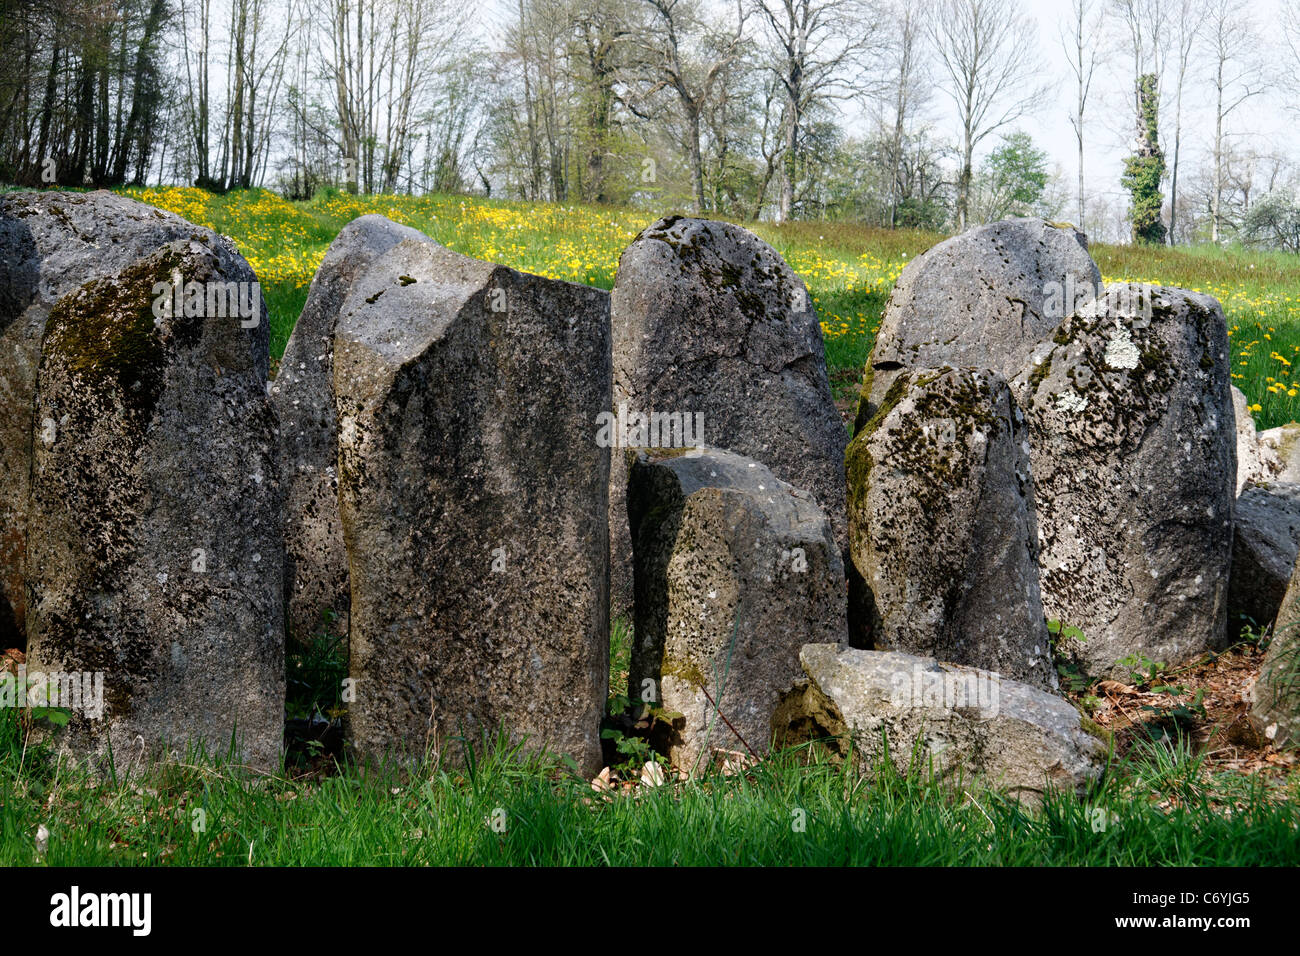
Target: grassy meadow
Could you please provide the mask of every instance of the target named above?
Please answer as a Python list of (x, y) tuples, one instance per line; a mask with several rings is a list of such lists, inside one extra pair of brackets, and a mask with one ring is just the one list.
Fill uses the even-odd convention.
[[(263, 189), (217, 196), (194, 188), (123, 189), (125, 193), (230, 236), (257, 271), (271, 315), (272, 353), (278, 359), (304, 302), (312, 278), (331, 240), (349, 220), (374, 212), (416, 228), (456, 251), (533, 273), (609, 289), (623, 248), (660, 214), (628, 209), (490, 200), (460, 196), (357, 196), (333, 192), (306, 202), (289, 202)], [(1300, 377), (1293, 379), (1293, 364), (1300, 355), (1300, 257), (1282, 253), (1194, 248), (1180, 249), (1095, 245), (1091, 249), (1106, 281), (1130, 281), (1186, 287), (1216, 296), (1223, 304), (1233, 344), (1234, 382), (1247, 395), (1260, 429), (1300, 419)], [(891, 231), (843, 223), (749, 224), (781, 253), (809, 287), (821, 319), (833, 385), (838, 396), (850, 396), (871, 349), (889, 289), (907, 262), (942, 238), (939, 234), (907, 230)]]

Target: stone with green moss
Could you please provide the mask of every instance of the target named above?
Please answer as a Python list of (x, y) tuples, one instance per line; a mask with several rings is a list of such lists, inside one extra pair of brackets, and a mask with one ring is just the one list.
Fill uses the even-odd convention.
[(989, 370), (944, 368), (907, 370), (896, 377), (875, 413), (850, 443), (847, 455), (850, 555), (868, 590), (872, 645), (992, 670), (1046, 690), (1056, 689), (1039, 591), (1033, 481), (1030, 477), (1024, 420), (1004, 379)]
[[(115, 275), (135, 261), (171, 241), (192, 238), (234, 255), (234, 247), (225, 239), (178, 216), (110, 192), (47, 192), (13, 192), (0, 196), (0, 647), (25, 647), (27, 517), (32, 444), (35, 381), (47, 319), (54, 302), (93, 279)], [(129, 351), (142, 341), (123, 328), (121, 341), (103, 343), (104, 349), (123, 348)], [(260, 327), (262, 368), (266, 369), (266, 323)]]
[(48, 313), (34, 409), (28, 556), (28, 663), (33, 672), (102, 673), (102, 714), (74, 706), (67, 726), (48, 733), (59, 751), (120, 774), (195, 745), (212, 754), (234, 751), (246, 765), (265, 771), (279, 768), (283, 736), (284, 662), (281, 507), (275, 417), (266, 392), (266, 328), (245, 327), (242, 316), (176, 309), (170, 295), (157, 293), (180, 277), (203, 288), (256, 282), (251, 267), (226, 244), (198, 239), (177, 240), (59, 298)]
[(857, 416), (859, 430), (873, 415), (902, 369), (945, 365), (988, 368), (1010, 379), (1021, 371), (1034, 347), (1050, 336), (1077, 301), (1093, 299), (1101, 285), (1100, 272), (1088, 253), (1086, 235), (1069, 225), (1021, 217), (983, 225), (937, 244), (907, 265), (892, 290), (865, 374)]
[(1228, 338), (1221, 308), (1214, 298), (1185, 290), (1120, 284), (1106, 287), (1097, 299), (1078, 308), (1034, 354), (1012, 386), (1027, 417), (1038, 514), (1044, 608), (1047, 616), (1079, 629), (1085, 637), (1059, 649), (1091, 674), (1124, 676), (1118, 661), (1134, 653), (1169, 663), (1182, 662), (1224, 642), (1236, 472), (1237, 425), (1229, 383)]

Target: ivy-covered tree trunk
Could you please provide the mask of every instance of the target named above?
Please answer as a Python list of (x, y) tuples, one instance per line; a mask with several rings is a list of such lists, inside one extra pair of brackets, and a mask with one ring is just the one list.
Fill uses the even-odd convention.
[(1165, 158), (1158, 141), (1158, 82), (1155, 74), (1145, 74), (1139, 77), (1137, 84), (1137, 135), (1134, 154), (1126, 159), (1122, 183), (1131, 195), (1131, 210), (1132, 236), (1134, 244), (1164, 244), (1166, 237), (1166, 230), (1161, 215), (1163, 200), (1161, 186), (1166, 170)]

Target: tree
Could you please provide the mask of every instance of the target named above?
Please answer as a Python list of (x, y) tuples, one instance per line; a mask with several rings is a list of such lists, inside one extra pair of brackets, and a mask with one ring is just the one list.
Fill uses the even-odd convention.
[(956, 106), (960, 124), (960, 164), (957, 186), (957, 218), (959, 230), (967, 228), (975, 149), (988, 136), (1024, 116), (1046, 97), (1047, 89), (1035, 79), (1041, 72), (1039, 63), (1029, 51), (1033, 46), (1025, 39), (1034, 35), (1034, 25), (1014, 0), (939, 0), (932, 9), (928, 32), (940, 62), (943, 88)]
[(1243, 239), (1249, 244), (1285, 250), (1300, 255), (1300, 203), (1293, 192), (1286, 190), (1278, 190), (1265, 194), (1252, 205), (1243, 222), (1242, 231)]
[(1069, 33), (1063, 27), (1061, 39), (1075, 82), (1075, 102), (1069, 118), (1076, 137), (1077, 151), (1077, 196), (1078, 224), (1081, 229), (1085, 220), (1084, 131), (1084, 117), (1097, 60), (1097, 50), (1093, 40), (1098, 32), (1100, 15), (1093, 8), (1091, 0), (1072, 0)]
[(894, 4), (889, 18), (893, 25), (893, 35), (888, 39), (885, 66), (887, 73), (885, 93), (892, 111), (892, 129), (890, 133), (888, 154), (889, 172), (887, 217), (883, 224), (893, 228), (898, 225), (898, 213), (902, 195), (904, 167), (904, 148), (911, 122), (928, 99), (927, 75), (923, 44), (926, 19), (926, 5), (912, 0), (903, 0)]
[(1137, 134), (1134, 154), (1126, 159), (1122, 183), (1130, 192), (1131, 206), (1132, 239), (1135, 244), (1164, 244), (1165, 228), (1161, 218), (1163, 200), (1161, 185), (1165, 170), (1165, 159), (1158, 140), (1158, 81), (1155, 74), (1145, 74), (1138, 79), (1136, 95), (1138, 106)]
[(1181, 160), (1183, 97), (1189, 63), (1199, 32), (1204, 11), (1203, 0), (1175, 0), (1176, 4), (1173, 11), (1173, 39), (1176, 57), (1175, 72), (1175, 93), (1174, 145), (1171, 175), (1170, 207), (1168, 237), (1170, 245), (1175, 245), (1177, 238), (1176, 228), (1179, 204), (1179, 176)]
[(1213, 146), (1214, 168), (1214, 185), (1211, 214), (1212, 241), (1219, 242), (1222, 237), (1222, 202), (1226, 179), (1226, 123), (1230, 115), (1246, 100), (1262, 92), (1261, 67), (1255, 55), (1260, 43), (1244, 0), (1210, 0), (1204, 29), (1213, 67), (1211, 78), (1214, 93), (1215, 127)]
[(703, 21), (698, 5), (689, 0), (643, 0), (652, 11), (652, 24), (645, 37), (643, 66), (653, 79), (646, 96), (652, 96), (662, 89), (672, 90), (685, 125), (684, 138), (696, 211), (703, 213), (709, 208), (705, 190), (701, 131), (706, 115), (713, 107), (721, 75), (741, 57), (746, 15), (743, 7), (738, 6), (735, 24), (725, 29), (712, 27)]
[(1048, 159), (1047, 154), (1035, 146), (1029, 134), (1018, 131), (1003, 137), (999, 146), (991, 152), (982, 165), (976, 191), (978, 198), (978, 218), (984, 222), (996, 221), (1012, 215), (1029, 215), (1037, 210), (1049, 182)]
[(805, 133), (809, 117), (833, 101), (863, 95), (867, 57), (875, 48), (883, 31), (872, 0), (753, 0), (754, 8), (770, 42), (768, 67), (776, 78), (783, 97), (782, 179), (778, 213), (780, 222), (790, 218), (794, 211), (796, 186), (804, 161), (807, 146)]

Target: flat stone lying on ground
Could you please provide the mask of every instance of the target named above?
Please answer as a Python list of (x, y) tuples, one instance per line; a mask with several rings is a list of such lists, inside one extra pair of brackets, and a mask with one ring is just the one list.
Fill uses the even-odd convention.
[(1040, 594), (1034, 496), (1025, 423), (1004, 379), (990, 370), (945, 368), (901, 371), (874, 417), (858, 431), (847, 451), (851, 556), (868, 589), (866, 610), (875, 649), (899, 650), (991, 670), (1049, 691), (1057, 688)]
[(800, 662), (807, 678), (786, 697), (774, 722), (786, 744), (826, 739), (841, 756), (848, 755), (850, 742), (858, 771), (872, 773), (887, 759), (899, 773), (931, 775), (963, 785), (975, 778), (1027, 801), (1037, 800), (1045, 790), (1082, 791), (1099, 776), (1107, 747), (1084, 729), (1079, 712), (1062, 698), (992, 673), (897, 652), (856, 649), (827, 644), (808, 644), (801, 649)]
[(1085, 641), (1064, 640), (1060, 648), (1093, 675), (1122, 676), (1127, 670), (1117, 662), (1134, 655), (1169, 663), (1183, 662), (1225, 641), (1235, 482), (1236, 429), (1229, 383), (1228, 341), (1222, 311), (1214, 298), (1178, 289), (1114, 285), (1097, 301), (1079, 309), (1035, 355), (1012, 387), (1027, 418), (1041, 552), (1041, 590), (1046, 616), (1081, 631)]
[[(58, 697), (72, 719), (53, 735), (59, 750), (107, 769), (109, 758), (118, 773), (199, 744), (211, 755), (225, 757), (234, 741), (236, 759), (260, 771), (278, 769), (283, 737), (285, 698), (281, 510), (275, 417), (267, 395), (265, 310), (250, 266), (225, 242), (203, 235), (173, 242), (61, 297), (49, 312), (36, 397), (28, 545), (28, 674), (55, 672), (98, 682), (102, 713), (82, 683), (82, 699)], [(229, 289), (257, 297), (258, 325), (246, 328), (242, 316), (214, 314), (203, 294), (192, 302), (188, 292)], [(169, 287), (183, 279), (186, 293), (179, 310)]]
[(364, 215), (345, 225), (331, 244), (312, 281), (306, 303), (290, 337), (272, 387), (272, 396), (281, 424), (281, 447), (286, 489), (286, 577), (289, 636), (302, 644), (321, 633), (340, 638), (348, 633), (349, 596), (346, 555), (337, 505), (337, 424), (333, 398), (334, 334), (339, 313), (352, 284), (375, 260), (403, 240), (432, 241), (422, 233), (378, 215)]
[[(623, 252), (611, 297), (613, 334), (614, 410), (626, 410), (626, 419), (636, 414), (681, 416), (692, 433), (678, 440), (669, 435), (618, 435), (628, 447), (681, 447), (697, 445), (725, 448), (765, 464), (778, 478), (810, 493), (829, 518), (838, 546), (845, 548), (844, 483), (845, 428), (831, 396), (819, 319), (803, 282), (774, 249), (743, 227), (710, 220), (669, 217), (645, 229)], [(627, 478), (625, 461), (616, 453), (611, 471), (611, 538), (615, 609), (626, 609), (631, 600), (631, 550), (624, 498)]]
[(406, 240), (384, 253), (352, 285), (339, 316), (334, 342), (334, 393), (339, 425), (340, 507), (351, 585), (351, 676), (357, 683), (348, 714), (350, 744), (360, 755), (376, 759), (431, 750), (453, 757), (502, 728), (527, 739), (526, 746), (567, 754), (592, 774), (600, 768), (600, 727), (608, 686), (609, 561), (607, 517), (610, 449), (597, 443), (597, 415), (610, 407), (609, 298), (603, 291), (529, 275), (452, 252), (434, 243)]
[(629, 674), (629, 696), (680, 714), (669, 756), (682, 770), (707, 765), (714, 750), (765, 755), (772, 739), (772, 715), (782, 695), (800, 675), (797, 650), (809, 638), (839, 642), (846, 638), (844, 568), (827, 519), (809, 494), (778, 480), (768, 468), (751, 459), (724, 450), (693, 449), (678, 454), (639, 452), (630, 471), (628, 502), (635, 561), (636, 620)]

